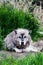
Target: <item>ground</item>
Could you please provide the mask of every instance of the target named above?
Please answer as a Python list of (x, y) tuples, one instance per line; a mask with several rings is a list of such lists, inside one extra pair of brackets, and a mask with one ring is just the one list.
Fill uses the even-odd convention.
[(4, 50), (0, 51), (0, 58), (2, 59), (6, 57), (6, 58), (10, 56), (13, 56), (15, 58), (22, 58), (26, 56), (27, 55), (29, 54), (27, 53), (19, 53), (15, 52), (3, 51)]

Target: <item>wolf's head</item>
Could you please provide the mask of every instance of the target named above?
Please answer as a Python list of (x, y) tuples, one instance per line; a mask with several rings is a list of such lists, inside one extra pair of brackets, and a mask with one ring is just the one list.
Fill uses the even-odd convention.
[(29, 33), (31, 32), (26, 29), (18, 29), (14, 31), (15, 33), (16, 38), (15, 39), (16, 44), (18, 48), (22, 48), (21, 49), (26, 47), (30, 45), (31, 43), (31, 38)]

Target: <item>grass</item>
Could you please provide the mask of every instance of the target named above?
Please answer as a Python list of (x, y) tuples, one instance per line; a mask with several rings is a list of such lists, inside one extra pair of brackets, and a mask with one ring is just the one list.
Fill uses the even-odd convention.
[(40, 27), (40, 31), (43, 32), (43, 27)]
[(0, 65), (43, 65), (43, 53), (39, 53), (33, 54), (30, 53), (27, 57), (20, 59), (16, 59), (11, 56), (9, 58), (5, 58), (1, 60), (0, 58)]

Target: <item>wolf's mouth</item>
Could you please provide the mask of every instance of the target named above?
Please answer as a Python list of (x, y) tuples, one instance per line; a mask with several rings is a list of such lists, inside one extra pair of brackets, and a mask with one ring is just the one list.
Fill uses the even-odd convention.
[(25, 45), (20, 45), (15, 47), (19, 48), (17, 49), (25, 49)]

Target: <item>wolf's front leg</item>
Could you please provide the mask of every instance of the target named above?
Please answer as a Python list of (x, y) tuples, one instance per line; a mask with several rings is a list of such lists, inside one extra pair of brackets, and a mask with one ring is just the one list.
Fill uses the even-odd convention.
[(22, 52), (22, 50), (21, 49), (17, 49), (16, 47), (12, 49), (15, 50), (17, 52)]
[(35, 47), (30, 45), (30, 46), (23, 50), (26, 52), (33, 51), (34, 52), (38, 52), (38, 49)]

